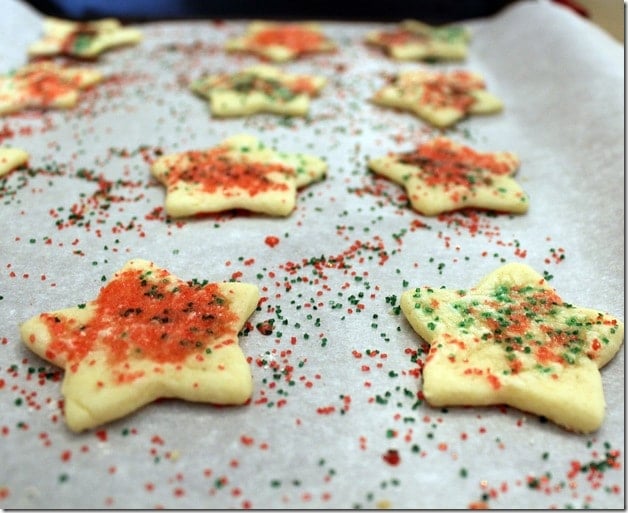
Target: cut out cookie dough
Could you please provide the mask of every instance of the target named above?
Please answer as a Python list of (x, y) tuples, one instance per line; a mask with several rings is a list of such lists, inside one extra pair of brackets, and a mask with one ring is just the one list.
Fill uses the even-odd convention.
[(290, 116), (304, 116), (308, 113), (310, 102), (310, 97), (317, 95), (326, 83), (326, 78), (319, 76), (288, 74), (275, 67), (260, 65), (243, 70), (234, 74), (218, 74), (206, 76), (192, 82), (191, 87), (193, 91), (209, 100), (212, 115), (222, 117), (247, 116), (262, 112)]
[(252, 392), (252, 378), (248, 363), (238, 344), (238, 333), (257, 306), (259, 295), (256, 285), (232, 282), (204, 284), (195, 281), (185, 282), (149, 261), (136, 259), (129, 261), (102, 289), (95, 300), (71, 308), (40, 314), (23, 323), (20, 328), (22, 340), (31, 350), (48, 361), (65, 369), (62, 388), (67, 426), (74, 431), (89, 429), (122, 417), (159, 398), (174, 397), (190, 401), (227, 405), (245, 404)]
[(366, 37), (366, 42), (372, 45), (380, 47), (392, 58), (398, 60), (453, 60), (458, 61), (463, 60), (467, 57), (468, 43), (470, 39), (470, 33), (465, 27), (457, 25), (447, 25), (435, 27), (416, 20), (403, 20), (396, 29), (388, 31), (379, 30), (368, 33)]
[(0, 115), (8, 114), (31, 108), (56, 109), (66, 109), (74, 107), (79, 99), (80, 91), (88, 88), (102, 81), (103, 77), (99, 71), (82, 67), (65, 67), (49, 62), (42, 61), (26, 65), (7, 75), (0, 76)]
[(51, 17), (45, 17), (43, 23), (43, 35), (42, 39), (30, 45), (28, 49), (29, 58), (46, 57), (61, 55), (87, 59), (94, 59), (110, 49), (122, 46), (136, 44), (141, 41), (142, 35), (139, 30), (128, 27), (123, 27), (117, 19), (107, 18), (101, 20), (85, 22), (78, 22)]
[(225, 47), (228, 52), (245, 52), (252, 53), (269, 60), (277, 62), (283, 62), (295, 59), (302, 56), (317, 53), (328, 53), (336, 50), (336, 44), (326, 37), (317, 23), (310, 22), (296, 23), (286, 23), (263, 21), (253, 21), (248, 26), (246, 33), (242, 36), (228, 40)]
[(624, 325), (616, 317), (588, 308), (581, 308), (564, 302), (539, 274), (524, 264), (507, 264), (489, 274), (470, 290), (457, 290), (422, 287), (406, 291), (401, 298), (401, 308), (412, 328), (431, 346), (423, 370), (423, 394), (430, 405), (437, 407), (470, 405), (475, 406), (505, 404), (546, 418), (570, 430), (587, 433), (597, 430), (603, 422), (605, 403), (599, 369), (612, 359), (623, 343)]
[(439, 137), (418, 146), (415, 150), (370, 160), (368, 166), (372, 171), (397, 183), (405, 188), (412, 207), (421, 214), (433, 216), (446, 212), (471, 207), (521, 214), (528, 210), (529, 202), (528, 197), (513, 177), (519, 166), (519, 159), (514, 153), (508, 152), (480, 153), (469, 147), (458, 144), (445, 137)]
[(214, 148), (186, 152), (163, 156), (156, 160), (151, 167), (152, 174), (166, 186), (165, 210), (171, 217), (185, 217), (206, 213), (214, 213), (234, 209), (241, 209), (273, 216), (287, 216), (295, 209), (297, 189), (324, 178), (327, 168), (326, 163), (318, 157), (302, 154), (290, 154), (279, 152), (265, 145), (254, 137), (246, 135), (235, 135)]
[(0, 178), (13, 170), (26, 165), (29, 159), (29, 154), (25, 151), (21, 149), (12, 147), (0, 147)]
[(393, 78), (392, 82), (376, 92), (372, 99), (374, 103), (383, 106), (409, 111), (437, 128), (446, 128), (455, 124), (469, 115), (497, 113), (503, 109), (503, 103), (496, 97), (487, 91), (484, 79), (479, 74), (463, 70), (459, 70), (448, 72), (442, 72), (423, 70), (403, 71)]

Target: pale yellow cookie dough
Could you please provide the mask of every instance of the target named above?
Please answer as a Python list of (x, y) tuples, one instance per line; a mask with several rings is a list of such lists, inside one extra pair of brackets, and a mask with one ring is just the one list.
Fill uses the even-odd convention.
[(235, 209), (241, 209), (273, 216), (287, 216), (295, 209), (297, 190), (324, 177), (327, 170), (327, 164), (318, 157), (302, 154), (291, 154), (279, 152), (251, 136), (242, 134), (230, 137), (214, 148), (186, 152), (162, 156), (154, 162), (151, 168), (152, 174), (166, 186), (166, 212), (173, 217), (185, 217), (206, 213), (213, 213)]
[(122, 417), (159, 398), (166, 397), (225, 405), (245, 404), (252, 392), (252, 380), (250, 368), (238, 342), (238, 333), (258, 305), (259, 293), (255, 285), (235, 282), (203, 284), (183, 281), (148, 260), (135, 259), (128, 262), (101, 290), (96, 299), (74, 307), (41, 314), (26, 321), (20, 327), (21, 338), (27, 347), (43, 358), (65, 369), (62, 387), (65, 416), (68, 427), (76, 432), (99, 426)]
[(191, 90), (208, 99), (213, 116), (222, 117), (247, 116), (262, 112), (290, 116), (304, 116), (309, 112), (310, 98), (317, 95), (326, 84), (326, 78), (321, 76), (286, 73), (274, 66), (258, 65), (233, 74), (215, 74), (200, 78), (191, 83)]
[(401, 309), (412, 327), (430, 346), (423, 370), (423, 393), (428, 403), (435, 407), (456, 406), (479, 406), (505, 404), (544, 417), (569, 430), (586, 433), (596, 431), (603, 422), (605, 405), (600, 368), (613, 358), (623, 343), (624, 325), (619, 319), (593, 309), (577, 307), (563, 301), (541, 276), (525, 264), (507, 264), (490, 273), (470, 290), (422, 287), (405, 291), (401, 298)]
[(399, 184), (405, 188), (412, 207), (421, 214), (433, 216), (446, 212), (471, 207), (520, 214), (527, 212), (529, 204), (529, 198), (513, 177), (519, 166), (519, 158), (513, 152), (478, 152), (471, 148), (457, 143), (445, 137), (438, 137), (422, 144), (412, 151), (371, 159), (368, 163), (369, 168), (374, 172)]
[(312, 22), (275, 22), (258, 20), (250, 23), (245, 34), (228, 40), (225, 45), (226, 50), (230, 52), (244, 52), (253, 53), (268, 60), (278, 62), (285, 62), (309, 54), (336, 51), (336, 44), (326, 37), (318, 23)]
[(26, 165), (29, 159), (29, 154), (25, 151), (19, 148), (7, 147), (0, 147), (0, 177), (1, 177), (7, 174), (11, 171), (22, 166)]
[(428, 123), (438, 128), (448, 128), (470, 115), (496, 113), (504, 109), (501, 100), (487, 91), (483, 77), (476, 73), (463, 70), (444, 72), (419, 69), (401, 72), (388, 84), (376, 92), (372, 99), (375, 104), (411, 112)]
[(366, 36), (366, 42), (382, 48), (393, 58), (397, 60), (450, 60), (457, 61), (464, 60), (467, 56), (470, 31), (463, 26), (455, 25), (432, 26), (416, 20), (405, 20), (395, 29), (390, 31), (380, 30), (371, 31)]
[(79, 99), (80, 91), (96, 84), (103, 80), (103, 75), (97, 70), (84, 67), (67, 67), (55, 64), (51, 62), (40, 61), (26, 65), (9, 74), (0, 76), (0, 115), (9, 114), (32, 108), (53, 109), (66, 109), (74, 107)]
[(78, 22), (51, 17), (46, 17), (43, 22), (43, 35), (42, 39), (30, 45), (27, 52), (31, 58), (64, 55), (81, 58), (94, 59), (110, 49), (126, 45), (138, 44), (143, 37), (139, 30), (128, 27), (123, 27), (117, 19), (107, 18), (95, 21), (83, 22)]

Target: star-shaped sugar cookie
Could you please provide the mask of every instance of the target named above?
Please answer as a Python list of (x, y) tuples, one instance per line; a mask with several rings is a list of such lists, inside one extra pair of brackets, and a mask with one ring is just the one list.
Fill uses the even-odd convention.
[(312, 22), (287, 22), (253, 21), (248, 26), (245, 34), (227, 41), (225, 47), (227, 51), (253, 53), (265, 59), (277, 62), (283, 62), (295, 59), (302, 56), (317, 53), (328, 53), (336, 50), (336, 45), (323, 33), (319, 24)]
[(317, 95), (327, 82), (323, 76), (288, 74), (273, 66), (260, 65), (248, 68), (233, 74), (224, 73), (205, 76), (191, 83), (191, 87), (193, 91), (209, 100), (212, 115), (219, 117), (247, 116), (263, 112), (288, 116), (305, 116), (308, 112), (311, 97)]
[(366, 36), (366, 42), (375, 46), (380, 47), (395, 60), (464, 60), (467, 55), (467, 49), (470, 38), (470, 32), (465, 27), (457, 25), (447, 25), (435, 27), (416, 20), (404, 20), (396, 29), (388, 31), (378, 30), (369, 32)]
[(297, 189), (323, 178), (327, 170), (327, 164), (318, 157), (302, 154), (291, 154), (279, 152), (251, 136), (242, 134), (230, 137), (217, 146), (206, 150), (197, 150), (163, 156), (156, 160), (151, 167), (152, 174), (166, 186), (165, 210), (171, 217), (186, 217), (198, 214), (213, 213), (236, 209), (241, 209), (273, 216), (287, 216), (295, 209)]
[(442, 136), (419, 145), (414, 151), (396, 154), (370, 160), (368, 165), (371, 170), (405, 187), (410, 203), (415, 210), (424, 215), (433, 216), (446, 212), (471, 207), (519, 214), (527, 212), (529, 202), (528, 197), (513, 177), (519, 166), (519, 160), (514, 153), (508, 152), (481, 153)]
[(107, 18), (95, 21), (83, 22), (78, 22), (51, 17), (45, 17), (43, 23), (43, 35), (42, 39), (30, 45), (27, 52), (31, 58), (64, 55), (77, 58), (94, 59), (110, 49), (126, 45), (138, 44), (143, 37), (139, 30), (128, 27), (123, 27), (117, 19)]
[(401, 308), (412, 328), (431, 346), (423, 370), (423, 394), (431, 406), (475, 406), (505, 404), (546, 418), (570, 430), (587, 433), (597, 430), (603, 422), (605, 404), (600, 369), (613, 358), (623, 343), (624, 324), (615, 317), (592, 309), (577, 307), (563, 301), (539, 274), (525, 264), (507, 264), (489, 274), (476, 286), (468, 290), (422, 287), (405, 291), (401, 298)]
[(23, 323), (20, 328), (22, 340), (31, 350), (48, 361), (65, 369), (62, 388), (66, 423), (74, 431), (83, 431), (122, 417), (159, 398), (173, 397), (191, 401), (225, 405), (244, 404), (252, 394), (252, 379), (249, 366), (238, 342), (238, 333), (257, 306), (259, 295), (256, 285), (233, 282), (223, 283), (185, 282), (147, 260), (130, 260), (101, 290), (96, 299), (74, 307), (40, 314)]
[(31, 108), (54, 109), (65, 109), (74, 107), (79, 100), (80, 92), (103, 80), (103, 76), (99, 71), (83, 67), (67, 67), (48, 62), (41, 61), (26, 65), (9, 74), (0, 76), (0, 116)]
[(391, 82), (375, 93), (371, 100), (376, 104), (388, 107), (409, 111), (435, 127), (443, 129), (451, 126), (470, 115), (479, 114), (489, 114), (501, 111), (503, 107), (502, 101), (486, 90), (485, 82), (482, 76), (476, 73), (464, 70), (456, 70), (449, 72), (422, 70), (403, 71), (395, 76)]
[(7, 174), (11, 171), (22, 166), (26, 165), (29, 159), (29, 154), (25, 151), (19, 148), (11, 147), (0, 147), (0, 177), (1, 177)]

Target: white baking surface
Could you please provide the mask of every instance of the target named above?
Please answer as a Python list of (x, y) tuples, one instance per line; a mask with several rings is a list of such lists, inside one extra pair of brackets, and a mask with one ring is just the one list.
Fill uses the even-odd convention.
[[(384, 74), (421, 65), (396, 63), (362, 44), (365, 31), (391, 24), (323, 23), (324, 31), (341, 46), (333, 56), (314, 56), (283, 65), (286, 70), (326, 75), (330, 82), (305, 119), (285, 120), (264, 114), (249, 119), (213, 120), (205, 102), (188, 91), (186, 83), (208, 71), (233, 71), (259, 61), (253, 56), (224, 55), (222, 42), (244, 30), (245, 21), (150, 23), (142, 26), (143, 43), (106, 54), (95, 64), (109, 79), (84, 95), (81, 104), (71, 112), (23, 113), (0, 119), (2, 145), (20, 146), (31, 154), (29, 169), (14, 171), (0, 183), (0, 508), (465, 508), (481, 503), (493, 508), (622, 508), (624, 504), (624, 349), (601, 371), (608, 410), (602, 428), (592, 435), (577, 435), (512, 408), (451, 408), (445, 411), (415, 404), (421, 382), (410, 354), (421, 346), (417, 337), (394, 307), (404, 289), (427, 284), (466, 289), (504, 262), (524, 262), (552, 276), (551, 283), (565, 301), (624, 317), (624, 216), (623, 47), (593, 25), (556, 4), (529, 1), (516, 4), (493, 18), (466, 22), (474, 34), (466, 63), (424, 65), (439, 69), (465, 68), (483, 73), (492, 92), (504, 99), (503, 114), (465, 119), (449, 136), (481, 150), (514, 150), (523, 160), (518, 179), (530, 197), (530, 211), (522, 216), (453, 214), (435, 220), (408, 210), (397, 186), (376, 178), (365, 169), (367, 157), (407, 150), (430, 134), (422, 122), (408, 114), (376, 107), (367, 100), (384, 82)], [(60, 381), (38, 377), (56, 369), (35, 356), (19, 341), (18, 324), (35, 314), (92, 300), (105, 280), (132, 257), (149, 258), (184, 279), (239, 280), (257, 284), (267, 300), (249, 321), (275, 320), (275, 332), (267, 337), (254, 329), (239, 341), (251, 364), (255, 387), (251, 404), (233, 409), (173, 401), (160, 401), (98, 430), (76, 435), (66, 428), (59, 409)], [(167, 153), (209, 147), (238, 132), (248, 132), (283, 151), (315, 153), (329, 161), (329, 178), (302, 191), (294, 214), (284, 220), (232, 214), (173, 223), (148, 215), (163, 204), (164, 189), (152, 179), (139, 147)], [(4, 73), (25, 62), (27, 45), (39, 36), (42, 20), (19, 2), (4, 0), (0, 20), (0, 64)], [(115, 202), (94, 195), (99, 183), (81, 177), (85, 168), (111, 182)], [(72, 205), (85, 205), (83, 221), (69, 225)], [(396, 466), (383, 460), (390, 449), (401, 459)], [(264, 243), (268, 234), (280, 239), (274, 248)], [(469, 227), (472, 218), (480, 224), (476, 234)], [(314, 265), (324, 255), (329, 266)], [(344, 254), (344, 267), (332, 263)]]

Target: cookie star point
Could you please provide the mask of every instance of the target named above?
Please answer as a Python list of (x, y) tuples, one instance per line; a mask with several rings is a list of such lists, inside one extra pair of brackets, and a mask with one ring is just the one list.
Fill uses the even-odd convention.
[(25, 150), (14, 147), (0, 147), (0, 178), (13, 170), (24, 166), (27, 164), (30, 156)]
[(599, 369), (615, 355), (623, 343), (624, 323), (612, 316), (589, 308), (579, 308), (564, 302), (539, 274), (524, 264), (508, 264), (491, 273), (470, 290), (437, 289), (422, 287), (405, 291), (401, 298), (401, 309), (412, 327), (430, 346), (423, 373), (423, 392), (428, 402), (434, 406), (477, 406), (505, 404), (545, 417), (570, 430), (581, 432), (597, 431), (603, 421), (605, 402)]
[(120, 418), (161, 397), (174, 397), (192, 401), (220, 404), (244, 404), (252, 393), (252, 379), (248, 363), (238, 344), (238, 333), (257, 306), (259, 294), (256, 286), (242, 283), (209, 283), (185, 282), (147, 260), (130, 260), (102, 289), (95, 300), (70, 308), (41, 314), (26, 321), (20, 327), (22, 341), (39, 356), (65, 369), (62, 387), (66, 422), (71, 430), (80, 431)]
[(520, 214), (527, 212), (529, 204), (529, 198), (513, 177), (519, 166), (519, 158), (513, 152), (478, 152), (470, 147), (459, 144), (445, 137), (439, 137), (419, 145), (412, 151), (394, 154), (370, 160), (367, 166), (375, 173), (385, 177), (404, 187), (412, 207), (417, 211), (428, 216), (434, 216), (446, 212), (471, 207)]

